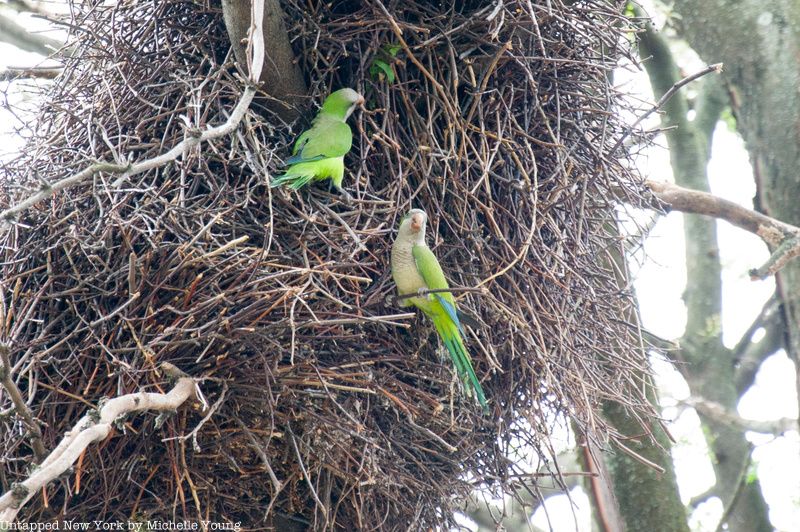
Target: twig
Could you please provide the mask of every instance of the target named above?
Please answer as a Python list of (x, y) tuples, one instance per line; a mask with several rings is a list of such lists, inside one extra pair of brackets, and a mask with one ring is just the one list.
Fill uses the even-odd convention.
[(303, 478), (308, 486), (313, 497), (324, 517), (327, 524), (328, 516), (328, 510), (319, 497), (315, 488), (314, 489), (314, 484), (305, 466), (296, 441), (296, 438), (291, 428), (291, 424), (287, 424), (287, 432), (289, 436), (289, 439), (294, 449), (298, 462), (298, 464), (303, 474)]
[(235, 417), (234, 419), (251, 441), (253, 443), (253, 447), (255, 451), (260, 457), (266, 468), (275, 489), (275, 492), (273, 496), (273, 500), (277, 498), (278, 493), (283, 489), (283, 485), (279, 480), (273, 470), (265, 453), (260, 444), (251, 431), (239, 417)]
[(37, 421), (26, 404), (21, 392), (12, 378), (11, 371), (12, 368), (9, 355), (10, 350), (8, 345), (4, 343), (0, 343), (0, 373), (0, 384), (5, 388), (12, 400), (17, 414), (21, 417), (31, 432), (31, 445), (36, 456), (37, 462), (41, 462), (46, 455), (46, 451), (42, 442), (42, 435)]
[(751, 278), (763, 279), (776, 273), (792, 259), (800, 255), (800, 228), (783, 222), (708, 193), (689, 189), (665, 182), (658, 182), (647, 180), (646, 184), (660, 201), (664, 202), (672, 209), (683, 212), (706, 215), (721, 219), (757, 235), (774, 250), (766, 263), (759, 268), (750, 271)]
[(483, 294), (486, 293), (486, 289), (482, 287), (451, 287), (453, 288), (441, 289), (421, 289), (418, 291), (413, 293), (402, 295), (391, 295), (387, 296), (387, 302), (400, 301), (410, 298), (419, 297), (423, 297), (429, 294), (442, 293), (479, 293)]
[(54, 79), (64, 70), (60, 68), (44, 67), (8, 67), (6, 70), (0, 71), (0, 81), (13, 81), (25, 79)]
[(318, 205), (327, 213), (335, 219), (341, 224), (357, 245), (357, 247), (353, 254), (363, 251), (367, 251), (366, 247), (358, 236), (355, 232), (345, 221), (340, 215), (331, 209), (327, 205), (321, 204)]
[(665, 473), (665, 469), (659, 465), (646, 458), (621, 442), (622, 441), (615, 441), (616, 445), (625, 453), (635, 460), (651, 468), (661, 474)]
[(304, 327), (354, 324), (365, 323), (380, 323), (400, 327), (409, 328), (410, 324), (398, 322), (392, 320), (407, 319), (413, 319), (417, 315), (414, 313), (402, 313), (398, 314), (377, 316), (363, 316), (348, 318), (343, 318), (305, 322), (297, 325), (298, 328)]
[(51, 184), (46, 184), (36, 193), (0, 213), (0, 219), (9, 220), (28, 208), (62, 190), (82, 183), (102, 172), (122, 175), (111, 185), (115, 188), (120, 186), (130, 177), (162, 166), (177, 159), (200, 143), (228, 135), (236, 129), (246, 113), (256, 93), (256, 84), (261, 72), (264, 57), (262, 28), (263, 0), (255, 0), (253, 4), (254, 19), (251, 30), (252, 48), (252, 62), (250, 74), (250, 82), (244, 89), (242, 96), (226, 121), (221, 125), (202, 131), (191, 129), (187, 130), (185, 138), (168, 151), (158, 156), (133, 164), (118, 164), (106, 162), (96, 163), (73, 175)]
[(116, 421), (126, 414), (147, 410), (166, 411), (175, 410), (195, 394), (195, 381), (181, 372), (173, 365), (166, 363), (161, 368), (171, 376), (180, 376), (172, 390), (166, 394), (162, 393), (142, 392), (124, 395), (111, 399), (94, 411), (90, 411), (76, 422), (72, 430), (67, 432), (59, 444), (33, 473), (23, 482), (14, 484), (11, 489), (0, 498), (0, 524), (11, 523), (21, 508), (42, 488), (65, 472), (92, 442), (101, 441), (107, 437)]
[(198, 423), (190, 433), (188, 434), (173, 438), (165, 438), (164, 441), (172, 439), (178, 439), (184, 441), (190, 438), (192, 439), (192, 444), (194, 452), (201, 452), (201, 449), (197, 441), (197, 435), (199, 431), (212, 416), (217, 412), (224, 402), (228, 389), (227, 382), (223, 381), (223, 388), (218, 399), (215, 402), (210, 408), (206, 408), (207, 412), (205, 416)]
[(615, 153), (625, 140), (634, 130), (640, 123), (652, 114), (662, 108), (676, 93), (681, 88), (689, 83), (702, 77), (710, 73), (721, 73), (723, 68), (723, 63), (715, 63), (707, 66), (703, 69), (680, 80), (673, 84), (671, 88), (665, 92), (661, 98), (647, 111), (636, 120), (620, 137), (610, 151), (610, 153)]

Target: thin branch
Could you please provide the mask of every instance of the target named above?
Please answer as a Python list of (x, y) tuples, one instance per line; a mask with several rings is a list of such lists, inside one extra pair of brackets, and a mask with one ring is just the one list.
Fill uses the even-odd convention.
[(719, 492), (718, 486), (715, 484), (710, 487), (710, 488), (703, 492), (693, 497), (689, 501), (688, 506), (692, 509), (696, 509), (699, 505), (703, 503), (709, 499), (715, 497), (720, 497)]
[(652, 114), (662, 108), (677, 92), (681, 88), (689, 83), (702, 77), (710, 73), (721, 73), (723, 65), (722, 63), (707, 65), (705, 68), (680, 80), (673, 84), (671, 88), (665, 92), (663, 96), (646, 112), (637, 119), (620, 137), (610, 152), (613, 153), (621, 146), (624, 141), (639, 124)]
[[(773, 295), (764, 306), (758, 316), (744, 334), (732, 351), (732, 356), (735, 363), (734, 381), (737, 392), (737, 396), (741, 396), (753, 383), (762, 362), (784, 346), (786, 334), (782, 315), (777, 297)], [(764, 337), (755, 343), (752, 339), (753, 334), (762, 327), (765, 332)]]
[(73, 175), (51, 184), (44, 184), (39, 191), (18, 203), (0, 212), (0, 219), (10, 220), (26, 209), (64, 189), (81, 184), (101, 172), (122, 175), (112, 184), (115, 188), (120, 186), (130, 177), (162, 166), (177, 159), (194, 147), (203, 142), (226, 136), (234, 131), (244, 117), (256, 93), (256, 82), (261, 71), (258, 61), (263, 65), (263, 37), (260, 39), (263, 10), (263, 0), (255, 0), (253, 4), (254, 19), (250, 32), (256, 36), (252, 38), (253, 45), (252, 54), (254, 66), (251, 71), (250, 83), (245, 87), (242, 96), (226, 121), (221, 125), (202, 131), (195, 129), (187, 129), (185, 138), (168, 151), (158, 156), (133, 164), (123, 164), (104, 162), (98, 162)]
[(800, 228), (793, 226), (709, 193), (689, 189), (670, 183), (647, 180), (646, 184), (658, 199), (676, 211), (705, 215), (724, 220), (761, 237), (774, 250), (766, 263), (760, 267), (750, 271), (751, 278), (763, 279), (776, 273), (792, 259), (800, 255)]
[(41, 489), (69, 469), (91, 443), (101, 441), (107, 437), (117, 420), (127, 414), (146, 410), (165, 411), (173, 411), (195, 395), (195, 380), (185, 375), (173, 365), (166, 363), (161, 366), (165, 373), (178, 379), (172, 390), (166, 394), (162, 393), (142, 392), (125, 395), (111, 399), (97, 409), (89, 412), (77, 421), (72, 429), (66, 433), (59, 444), (33, 473), (23, 482), (13, 484), (11, 489), (0, 497), (0, 524), (11, 523), (22, 507)]
[(5, 70), (0, 71), (0, 81), (13, 81), (27, 79), (45, 79), (50, 80), (55, 78), (61, 73), (63, 69), (50, 67), (9, 67)]
[(402, 295), (393, 295), (387, 296), (387, 303), (391, 304), (391, 302), (400, 301), (415, 297), (423, 297), (429, 294), (442, 293), (480, 293), (482, 294), (486, 292), (486, 289), (482, 287), (451, 287), (453, 288), (441, 289), (421, 289), (413, 293)]
[(16, 412), (22, 419), (28, 427), (31, 433), (31, 445), (36, 457), (38, 463), (45, 459), (46, 451), (42, 441), (42, 434), (37, 421), (28, 407), (23, 397), (21, 392), (14, 381), (11, 374), (11, 367), (8, 344), (0, 343), (0, 383), (7, 391), (14, 405)]

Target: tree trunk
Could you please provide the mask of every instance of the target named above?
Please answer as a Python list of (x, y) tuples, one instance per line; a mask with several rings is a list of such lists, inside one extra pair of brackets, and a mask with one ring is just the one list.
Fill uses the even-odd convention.
[[(722, 283), (715, 220), (697, 215), (684, 215), (687, 269), (687, 283), (684, 298), (687, 308), (687, 326), (681, 342), (682, 348), (678, 354), (684, 364), (681, 369), (689, 385), (692, 395), (717, 402), (730, 411), (736, 410), (740, 398), (735, 384), (735, 363), (732, 352), (724, 346), (722, 339)], [(768, 516), (768, 509), (758, 481), (744, 482), (751, 462), (751, 447), (745, 436), (745, 430), (700, 414), (705, 430), (707, 442), (712, 452), (716, 483), (714, 493), (720, 497), (726, 509), (724, 520), (732, 531), (749, 532), (772, 529)], [(679, 94), (664, 106), (663, 127), (670, 128), (666, 133), (674, 176), (677, 184), (694, 190), (709, 191), (706, 169), (714, 129), (724, 104), (716, 79), (708, 79), (699, 97), (694, 121), (688, 121), (688, 104), (684, 96)], [(656, 98), (663, 96), (680, 78), (667, 43), (649, 26), (640, 41), (640, 56), (647, 59), (645, 64)], [(716, 58), (708, 58), (710, 62), (716, 62)]]
[[(800, 221), (800, 179), (797, 172), (800, 167), (800, 102), (797, 83), (800, 73), (800, 3), (781, 0), (675, 0), (675, 10), (680, 13), (679, 30), (693, 48), (708, 62), (725, 62), (725, 80), (739, 131), (745, 140), (753, 164), (758, 192), (756, 208), (775, 218), (797, 225)], [(797, 361), (800, 347), (800, 261), (795, 260), (780, 272), (776, 279), (784, 316), (788, 354), (798, 371), (797, 385), (800, 390), (800, 366)]]
[[(278, 0), (265, 0), (264, 4), (263, 29), (266, 55), (261, 77), (262, 88), (272, 98), (260, 98), (260, 102), (269, 109), (275, 112), (287, 122), (295, 119), (298, 115), (298, 107), (302, 102), (307, 90), (303, 76), (295, 60), (283, 18), (283, 11)], [(246, 70), (247, 61), (246, 52), (246, 40), (251, 18), (251, 0), (222, 0), (223, 16), (234, 54), (241, 67)]]

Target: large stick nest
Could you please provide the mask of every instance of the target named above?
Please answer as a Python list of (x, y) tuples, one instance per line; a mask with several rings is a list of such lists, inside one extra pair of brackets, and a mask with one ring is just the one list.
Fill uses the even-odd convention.
[[(478, 485), (513, 494), (524, 472), (516, 456), (529, 446), (543, 459), (553, 456), (549, 438), (556, 418), (568, 419), (600, 443), (619, 438), (598, 413), (602, 401), (618, 401), (643, 420), (652, 413), (641, 394), (647, 369), (622, 268), (614, 202), (621, 193), (635, 199), (639, 184), (622, 155), (611, 152), (621, 133), (619, 96), (610, 87), (610, 72), (628, 51), (621, 2), (465, 2), (461, 9), (425, 0), (388, 3), (391, 20), (379, 2), (283, 2), (295, 51), (312, 90), (303, 117), (312, 117), (321, 98), (336, 87), (354, 87), (367, 97), (367, 109), (350, 119), (355, 133), (345, 185), (356, 198), (350, 206), (318, 184), (298, 193), (265, 187), (308, 120), (288, 125), (255, 104), (235, 134), (192, 150), (177, 162), (112, 185), (118, 176), (105, 174), (35, 205), (2, 232), (2, 337), (12, 348), (13, 376), (41, 421), (48, 449), (99, 399), (140, 390), (169, 388), (156, 366), (167, 360), (198, 379), (212, 409), (209, 417), (198, 405), (180, 410), (161, 427), (151, 413), (129, 418), (114, 436), (88, 450), (75, 471), (32, 501), (22, 515), (33, 520), (67, 516), (77, 520), (158, 518), (230, 520), (250, 525), (293, 522), (316, 529), (418, 529), (450, 525), (465, 496)], [(165, 152), (191, 129), (224, 122), (245, 86), (234, 64), (218, 5), (173, 0), (73, 6), (76, 53), (48, 93), (27, 150), (4, 169), (5, 204), (100, 160), (140, 160)], [(484, 324), (466, 339), (491, 407), (489, 416), (462, 394), (430, 323), (385, 302), (394, 289), (389, 272), (389, 250), (399, 218), (414, 205), (430, 213), (429, 241), (454, 286), (486, 288), (484, 293), (459, 293), (460, 305)], [(3, 491), (35, 462), (19, 417), (2, 418)], [(408, 45), (391, 58), (399, 29)], [(377, 58), (394, 68), (395, 80), (374, 65)]]

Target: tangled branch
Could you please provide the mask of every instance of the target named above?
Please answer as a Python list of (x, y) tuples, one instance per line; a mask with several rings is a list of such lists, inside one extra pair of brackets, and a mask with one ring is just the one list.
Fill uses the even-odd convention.
[(195, 381), (181, 372), (174, 366), (169, 363), (162, 365), (162, 370), (168, 375), (178, 379), (173, 389), (166, 393), (141, 392), (122, 396), (111, 399), (79, 419), (72, 429), (66, 433), (58, 445), (26, 480), (14, 484), (11, 489), (0, 497), (0, 525), (11, 523), (24, 505), (42, 488), (65, 472), (78, 458), (91, 443), (101, 441), (107, 437), (116, 423), (125, 415), (146, 410), (165, 411), (173, 411), (195, 395)]

